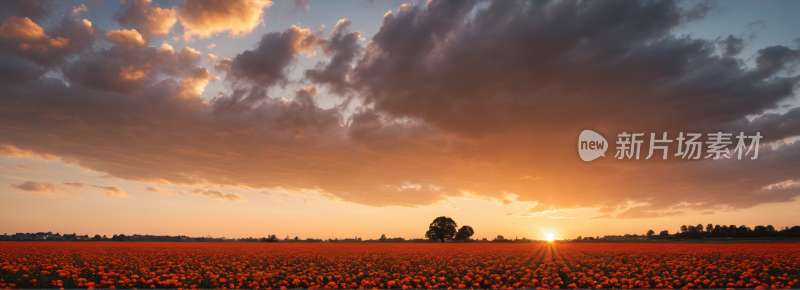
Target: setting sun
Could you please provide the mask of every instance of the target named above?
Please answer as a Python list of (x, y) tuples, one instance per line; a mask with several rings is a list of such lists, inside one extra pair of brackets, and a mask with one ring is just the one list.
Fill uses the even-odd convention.
[(551, 242), (554, 241), (555, 237), (554, 239), (554, 234), (552, 233), (548, 233), (546, 236), (546, 240)]

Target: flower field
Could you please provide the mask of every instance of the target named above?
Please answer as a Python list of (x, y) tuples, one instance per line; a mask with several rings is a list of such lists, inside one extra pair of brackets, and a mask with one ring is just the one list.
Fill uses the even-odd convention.
[(1, 242), (0, 247), (0, 288), (108, 288), (112, 289), (173, 288), (267, 289), (300, 288), (380, 288), (385, 289), (428, 288), (489, 288), (494, 289), (527, 288), (764, 288), (798, 288), (800, 253), (800, 244), (790, 243), (758, 244), (438, 244), (330, 244), (308, 243), (147, 243), (125, 242)]

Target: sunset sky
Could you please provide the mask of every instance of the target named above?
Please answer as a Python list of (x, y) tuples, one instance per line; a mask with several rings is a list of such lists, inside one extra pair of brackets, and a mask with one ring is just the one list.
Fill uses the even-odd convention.
[[(409, 1), (305, 1), (229, 0), (27, 1), (7, 0), (0, 5), (0, 233), (47, 231), (95, 235), (138, 234), (241, 237), (362, 238), (396, 237), (422, 238), (433, 218), (444, 215), (475, 229), (475, 238), (516, 237), (543, 239), (550, 231), (558, 238), (644, 233), (648, 230), (676, 232), (682, 224), (773, 225), (776, 229), (800, 223), (800, 99), (800, 16), (800, 1)], [(667, 160), (647, 159), (650, 133), (665, 133), (674, 141), (680, 133), (722, 133), (762, 135), (758, 158), (685, 160), (675, 156), (678, 141), (671, 143)], [(606, 156), (590, 163), (579, 160), (577, 138), (583, 129), (595, 130), (611, 143)], [(640, 160), (614, 159), (617, 133), (645, 133)]]

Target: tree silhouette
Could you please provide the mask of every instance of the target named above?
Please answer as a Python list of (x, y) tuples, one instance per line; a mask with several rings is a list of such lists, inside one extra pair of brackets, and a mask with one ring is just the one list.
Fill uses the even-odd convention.
[(474, 231), (472, 227), (468, 225), (463, 225), (458, 231), (455, 237), (455, 240), (468, 240), (474, 233)]
[(765, 236), (768, 231), (766, 227), (762, 225), (758, 225), (753, 228), (754, 233), (758, 236)]
[(455, 236), (456, 232), (457, 225), (455, 221), (448, 217), (442, 216), (436, 218), (430, 225), (428, 230), (425, 235), (425, 237), (431, 239), (438, 240), (444, 243), (446, 239), (451, 239)]
[(656, 233), (651, 229), (652, 230), (650, 230), (646, 233), (648, 237), (650, 237)]
[(794, 226), (789, 229), (788, 230), (789, 235), (792, 237), (800, 237), (800, 226)]
[(666, 236), (670, 235), (669, 234), (668, 230), (664, 230), (662, 231), (661, 231), (659, 235), (662, 236), (666, 237)]
[(386, 239), (385, 233), (384, 235), (383, 233), (379, 240), (382, 241), (386, 241), (387, 237)]

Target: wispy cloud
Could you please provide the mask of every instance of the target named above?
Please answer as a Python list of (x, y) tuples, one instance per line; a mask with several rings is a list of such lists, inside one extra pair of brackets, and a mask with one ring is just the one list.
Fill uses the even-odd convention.
[(159, 188), (155, 186), (149, 186), (144, 189), (147, 190), (149, 192), (160, 194), (170, 195), (173, 193), (170, 191), (165, 189)]
[(8, 186), (10, 187), (20, 189), (25, 191), (38, 193), (45, 194), (54, 194), (58, 193), (62, 190), (58, 185), (51, 183), (41, 183), (34, 181), (27, 181), (23, 183), (12, 184)]
[(224, 193), (220, 191), (212, 189), (193, 189), (192, 192), (195, 196), (200, 196), (218, 200), (225, 201), (242, 202), (246, 201), (241, 195), (233, 193)]
[(95, 187), (99, 189), (107, 195), (107, 196), (114, 197), (129, 198), (129, 197), (124, 190), (116, 186), (105, 186), (93, 185), (93, 187)]
[(64, 185), (73, 186), (71, 187), (76, 187), (85, 188), (85, 185), (83, 183), (77, 182), (71, 182), (73, 183), (67, 182), (63, 182)]

